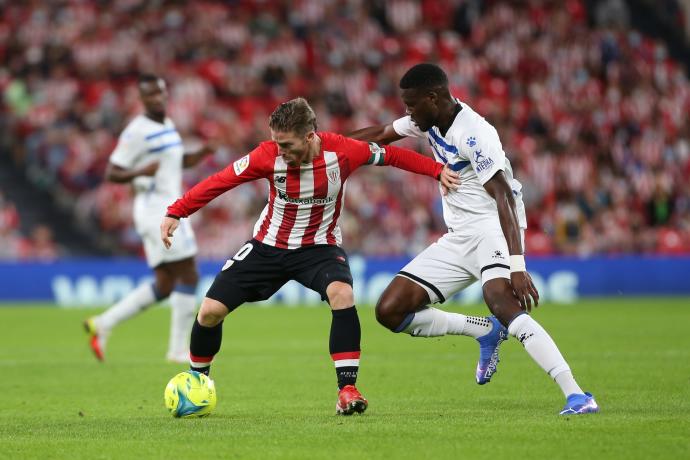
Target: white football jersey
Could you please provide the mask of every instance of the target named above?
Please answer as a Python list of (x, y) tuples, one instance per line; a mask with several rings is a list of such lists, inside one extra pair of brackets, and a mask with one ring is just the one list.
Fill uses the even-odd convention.
[(135, 207), (149, 207), (153, 205), (167, 206), (182, 195), (182, 176), (184, 149), (182, 139), (171, 120), (167, 117), (163, 125), (143, 115), (139, 115), (132, 120), (121, 134), (116, 147), (110, 157), (110, 162), (118, 166), (128, 169), (137, 169), (151, 162), (159, 161), (159, 168), (154, 176), (140, 176), (131, 181), (136, 194)]
[(526, 219), (520, 183), (513, 178), (512, 168), (504, 152), (496, 129), (488, 122), (464, 103), (457, 101), (462, 107), (444, 137), (436, 126), (425, 132), (421, 131), (408, 115), (393, 122), (394, 129), (400, 136), (426, 138), (431, 146), (437, 161), (447, 164), (460, 175), (461, 184), (458, 189), (442, 197), (444, 219), (448, 228), (455, 232), (463, 234), (473, 234), (500, 227), (500, 223), (495, 200), (490, 196), (483, 186), (487, 182), (499, 171), (503, 171), (507, 181), (513, 191), (520, 228), (526, 228)]

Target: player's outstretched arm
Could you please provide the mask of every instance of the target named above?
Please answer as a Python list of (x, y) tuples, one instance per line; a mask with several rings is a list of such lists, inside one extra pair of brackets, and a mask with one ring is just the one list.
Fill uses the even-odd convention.
[(225, 192), (243, 183), (265, 177), (272, 172), (272, 159), (275, 158), (275, 153), (266, 147), (264, 143), (249, 154), (237, 160), (229, 166), (199, 182), (166, 209), (168, 214), (179, 218), (188, 217), (213, 199)]
[(200, 149), (198, 151), (191, 153), (186, 153), (183, 158), (183, 168), (190, 168), (195, 166), (201, 162), (205, 157), (209, 155), (214, 154), (218, 147), (217, 141), (210, 141)]
[(141, 176), (152, 176), (156, 174), (160, 163), (156, 161), (137, 169), (130, 169), (119, 166), (112, 163), (108, 163), (105, 174), (105, 179), (112, 182), (119, 183), (126, 183), (131, 181), (135, 178)]
[(524, 257), (515, 203), (512, 191), (502, 171), (498, 171), (484, 186), (487, 192), (496, 200), (501, 228), (508, 244), (511, 263), (511, 285), (523, 309), (531, 311), (533, 299), (535, 307), (538, 305), (539, 295), (525, 266)]
[(377, 125), (364, 128), (354, 131), (346, 136), (353, 139), (378, 143), (376, 144), (386, 145), (401, 139), (405, 137), (398, 134), (395, 130), (392, 124), (388, 124), (384, 125)]
[(444, 195), (450, 190), (456, 190), (460, 184), (459, 174), (453, 171), (445, 165), (434, 160), (415, 151), (391, 145), (378, 149), (385, 150), (382, 159), (373, 164), (388, 165), (418, 174), (427, 175), (439, 180), (442, 186)]

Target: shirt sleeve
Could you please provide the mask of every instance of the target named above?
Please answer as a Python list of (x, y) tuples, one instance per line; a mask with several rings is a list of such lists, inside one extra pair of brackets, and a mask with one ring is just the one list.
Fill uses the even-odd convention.
[(426, 134), (418, 128), (418, 126), (412, 121), (410, 116), (406, 116), (399, 119), (395, 120), (392, 124), (395, 131), (398, 135), (406, 137), (410, 137), (425, 138)]
[(491, 179), (497, 172), (505, 169), (505, 153), (497, 136), (488, 133), (484, 135), (480, 134), (473, 136), (472, 135), (465, 137), (461, 143), (463, 149), (470, 160), (472, 166), (482, 186)]
[(144, 140), (135, 130), (129, 129), (125, 129), (120, 136), (117, 144), (110, 157), (109, 161), (115, 165), (124, 168), (129, 169), (133, 168), (139, 158), (146, 153), (146, 146)]
[(223, 193), (243, 183), (267, 177), (272, 166), (270, 159), (272, 152), (266, 146), (262, 144), (251, 152), (220, 171), (199, 182), (174, 203), (168, 207), (167, 213), (179, 217), (187, 217), (192, 214), (212, 200)]
[(343, 137), (345, 143), (347, 143), (348, 155), (353, 161), (353, 170), (362, 165), (391, 166), (418, 174), (430, 176), (437, 179), (443, 168), (443, 165), (428, 157), (411, 150), (391, 145), (381, 146), (373, 142), (368, 143), (361, 141)]

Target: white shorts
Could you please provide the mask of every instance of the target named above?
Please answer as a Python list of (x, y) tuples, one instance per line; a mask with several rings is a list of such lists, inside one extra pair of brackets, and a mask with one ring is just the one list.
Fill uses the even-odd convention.
[[(483, 284), (490, 280), (498, 278), (510, 278), (510, 264), (508, 246), (505, 238), (500, 228), (473, 235), (461, 235), (451, 232), (447, 233), (417, 256), (403, 268), (399, 271), (398, 276), (403, 276), (415, 282), (427, 291), (431, 303), (441, 303), (463, 289), (480, 279)], [(524, 241), (524, 232), (520, 232)]]
[(174, 262), (193, 257), (197, 254), (197, 245), (193, 229), (189, 219), (180, 219), (180, 223), (174, 235), (170, 249), (166, 249), (160, 237), (160, 225), (163, 215), (159, 216), (156, 214), (146, 215), (142, 215), (145, 211), (140, 214), (135, 212), (135, 223), (136, 229), (142, 239), (145, 254), (148, 266), (154, 268), (163, 263)]

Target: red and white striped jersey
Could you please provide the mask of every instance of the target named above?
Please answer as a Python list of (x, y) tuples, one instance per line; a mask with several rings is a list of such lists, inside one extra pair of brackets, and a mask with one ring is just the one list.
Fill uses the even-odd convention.
[(334, 133), (320, 132), (316, 134), (321, 138), (321, 150), (311, 163), (297, 166), (289, 166), (278, 152), (277, 144), (272, 141), (263, 142), (254, 150), (219, 172), (198, 183), (168, 208), (168, 214), (180, 217), (187, 217), (221, 194), (245, 182), (263, 178), (269, 181), (269, 201), (255, 224), (253, 237), (267, 245), (289, 249), (318, 244), (340, 245), (342, 241), (338, 221), (343, 205), (346, 180), (355, 169), (366, 164), (394, 166), (405, 170), (438, 178), (444, 165), (408, 149), (392, 146), (381, 146), (352, 139)]

